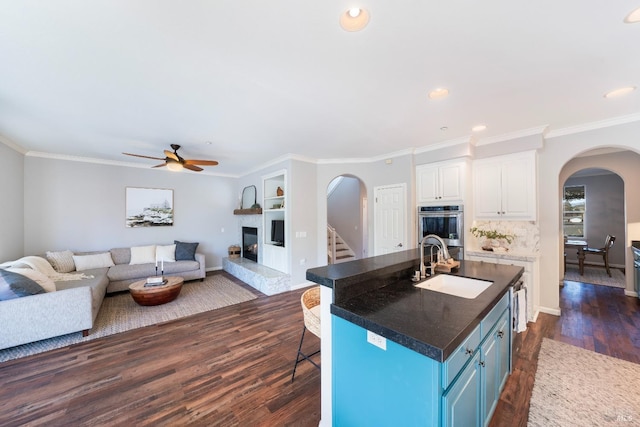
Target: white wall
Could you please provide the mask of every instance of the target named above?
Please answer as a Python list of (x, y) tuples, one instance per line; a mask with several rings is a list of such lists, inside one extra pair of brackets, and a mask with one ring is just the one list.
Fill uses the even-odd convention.
[[(149, 244), (167, 244), (177, 240), (200, 243), (198, 251), (205, 254), (207, 269), (221, 268), (222, 258), (228, 254), (228, 245), (238, 242), (232, 232), (235, 225), (233, 213), (236, 201), (236, 180), (188, 172), (173, 173), (165, 169), (134, 168), (33, 157), (25, 157), (24, 212), (24, 253), (29, 254), (41, 254), (48, 250), (88, 251)], [(131, 228), (125, 227), (125, 187), (165, 188), (174, 190), (174, 227)]]
[[(611, 170), (620, 175), (625, 183), (626, 217), (627, 227), (626, 236), (619, 236), (619, 244), (624, 245), (626, 253), (626, 272), (632, 272), (633, 263), (629, 248), (631, 240), (640, 240), (640, 194), (633, 190), (640, 177), (640, 158), (637, 154), (640, 150), (640, 121), (573, 134), (547, 138), (544, 149), (539, 151), (538, 164), (540, 247), (540, 306), (548, 311), (559, 310), (559, 283), (561, 279), (562, 259), (561, 201), (562, 195), (562, 186), (568, 177), (577, 171), (586, 167), (598, 167)], [(573, 157), (589, 150), (604, 147), (616, 147), (631, 150), (625, 153), (582, 158), (578, 161), (572, 162), (571, 167), (563, 168)], [(632, 289), (632, 274), (627, 274), (627, 291)]]
[(0, 209), (0, 263), (5, 261), (17, 259), (24, 256), (24, 156), (20, 153), (0, 142), (0, 176), (2, 184), (2, 209)]

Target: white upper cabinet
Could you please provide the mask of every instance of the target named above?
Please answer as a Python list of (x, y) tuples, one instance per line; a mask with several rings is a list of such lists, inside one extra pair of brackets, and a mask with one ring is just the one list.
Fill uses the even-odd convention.
[(473, 161), (473, 195), (476, 218), (526, 220), (536, 220), (536, 186), (535, 151), (521, 153), (478, 160)]
[(466, 166), (466, 162), (445, 162), (421, 165), (416, 167), (416, 172), (417, 204), (439, 202), (463, 201), (464, 177)]

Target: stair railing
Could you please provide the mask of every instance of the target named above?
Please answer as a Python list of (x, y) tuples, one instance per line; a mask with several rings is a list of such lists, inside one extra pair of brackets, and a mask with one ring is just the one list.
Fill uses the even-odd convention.
[(336, 230), (331, 225), (327, 224), (328, 247), (330, 259), (329, 260), (330, 263), (333, 264), (336, 262)]

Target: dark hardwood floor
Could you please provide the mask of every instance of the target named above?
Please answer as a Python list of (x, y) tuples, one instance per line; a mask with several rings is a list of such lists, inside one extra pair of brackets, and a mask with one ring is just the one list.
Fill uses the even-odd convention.
[(513, 364), (513, 371), (506, 384), (491, 422), (489, 426), (526, 426), (530, 401), (542, 338), (548, 338), (617, 358), (640, 364), (640, 302), (638, 298), (625, 296), (623, 289), (573, 282), (566, 282), (560, 290), (560, 305), (562, 313), (561, 317), (540, 313), (536, 323), (529, 323), (527, 330), (516, 337)]
[[(33, 425), (64, 426), (101, 425), (314, 426), (320, 421), (320, 372), (309, 363), (300, 363), (294, 384), (290, 379), (303, 321), (300, 305), (301, 290), (269, 297), (262, 295), (255, 300), (166, 323), (139, 329), (21, 359), (0, 364), (0, 426)], [(543, 336), (635, 362), (640, 363), (640, 305), (637, 299), (623, 296), (623, 290), (599, 286), (570, 283), (561, 290), (562, 318), (541, 314), (538, 321), (517, 337), (513, 373), (508, 381), (492, 420), (491, 426), (525, 426), (540, 346)], [(319, 339), (308, 333), (304, 342), (308, 351), (318, 347)]]
[[(303, 318), (300, 302), (301, 290), (270, 297), (262, 295), (254, 300), (166, 323), (133, 330), (33, 356), (0, 364), (0, 426), (37, 425), (60, 426), (167, 425), (238, 426), (317, 426), (320, 418), (320, 372), (308, 362), (299, 364), (295, 381), (291, 384), (291, 374), (302, 330)], [(312, 334), (305, 334), (305, 347), (308, 351), (319, 347), (321, 341)], [(233, 277), (220, 272), (238, 283)]]

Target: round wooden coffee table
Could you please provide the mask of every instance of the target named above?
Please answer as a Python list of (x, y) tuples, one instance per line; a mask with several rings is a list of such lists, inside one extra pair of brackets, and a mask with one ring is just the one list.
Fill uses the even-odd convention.
[(167, 303), (176, 299), (180, 292), (183, 282), (183, 277), (165, 277), (167, 283), (163, 285), (153, 286), (146, 286), (146, 280), (137, 281), (129, 285), (129, 290), (134, 301), (140, 305), (145, 306), (153, 306)]

